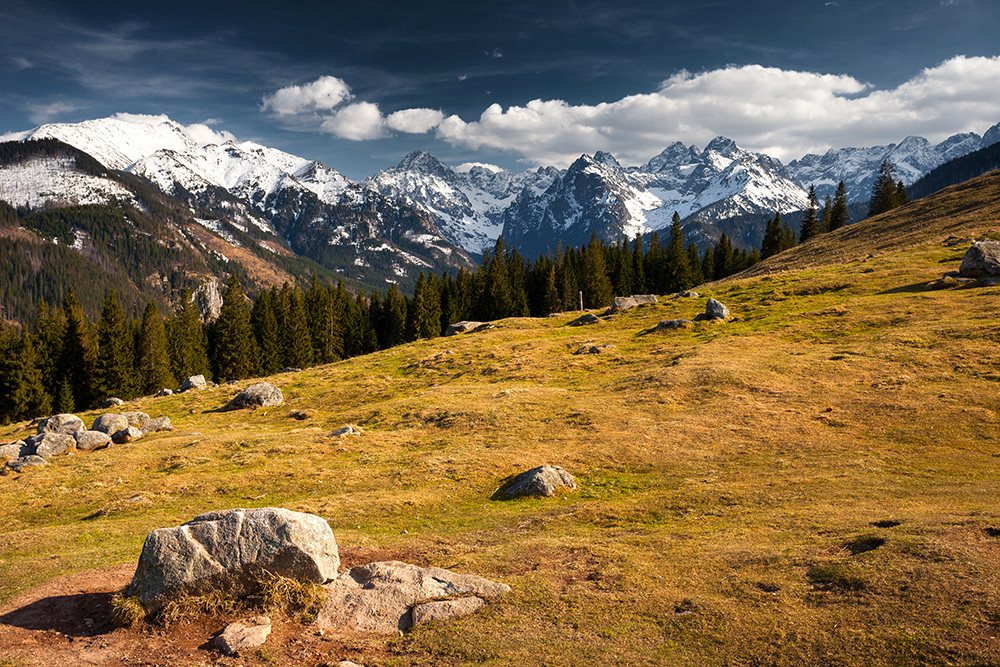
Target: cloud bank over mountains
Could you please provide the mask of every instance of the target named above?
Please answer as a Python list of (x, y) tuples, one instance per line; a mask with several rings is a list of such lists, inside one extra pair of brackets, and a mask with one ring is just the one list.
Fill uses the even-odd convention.
[(560, 99), (534, 99), (521, 106), (490, 105), (473, 121), (430, 108), (407, 108), (386, 114), (374, 101), (356, 101), (344, 79), (326, 75), (308, 84), (286, 86), (264, 97), (260, 109), (291, 129), (319, 131), (347, 140), (362, 141), (390, 137), (394, 133), (429, 134), (454, 146), (474, 150), (486, 148), (513, 152), (524, 164), (567, 166), (581, 154), (605, 150), (627, 164), (640, 164), (674, 140), (703, 146), (720, 134), (734, 138), (742, 146), (788, 161), (835, 146), (886, 144), (912, 133), (937, 142), (957, 132), (983, 131), (1000, 120), (1000, 57), (956, 57), (923, 71), (892, 89), (878, 89), (849, 75), (822, 74), (755, 65), (733, 66), (696, 73), (681, 71), (663, 81), (656, 92), (637, 94), (598, 104), (574, 104)]

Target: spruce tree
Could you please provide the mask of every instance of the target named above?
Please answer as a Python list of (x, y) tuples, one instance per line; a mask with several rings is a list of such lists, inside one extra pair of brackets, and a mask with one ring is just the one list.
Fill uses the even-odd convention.
[(392, 284), (387, 292), (382, 306), (384, 327), (382, 346), (391, 347), (402, 344), (405, 340), (406, 316), (406, 304), (396, 285)]
[(664, 265), (667, 273), (666, 292), (678, 292), (686, 289), (691, 286), (691, 271), (688, 262), (688, 256), (683, 245), (683, 234), (681, 226), (681, 219), (676, 210), (673, 215), (670, 231), (670, 240), (667, 247)]
[(278, 325), (276, 314), (276, 304), (279, 299), (277, 288), (273, 287), (268, 291), (261, 291), (254, 302), (251, 312), (251, 325), (258, 350), (258, 369), (261, 374), (266, 375), (274, 374), (280, 371), (282, 367)]
[(799, 242), (803, 243), (818, 233), (818, 220), (817, 215), (818, 203), (814, 185), (810, 187), (808, 197), (808, 204), (804, 214), (800, 229)]
[(868, 217), (875, 216), (907, 203), (908, 199), (905, 187), (897, 178), (895, 167), (890, 160), (885, 159), (880, 166), (876, 179), (872, 187), (871, 197), (869, 204)]
[(633, 245), (631, 263), (632, 261), (632, 273), (633, 293), (638, 294), (643, 294), (647, 293), (647, 282), (645, 272), (643, 243), (641, 234), (637, 233)]
[(256, 345), (252, 332), (247, 301), (238, 277), (234, 273), (230, 278), (219, 315), (213, 325), (214, 341), (214, 364), (216, 377), (223, 381), (243, 379), (251, 376), (255, 369), (257, 352)]
[(176, 385), (171, 372), (164, 324), (156, 305), (151, 302), (147, 304), (143, 315), (136, 353), (136, 365), (140, 390), (147, 395), (153, 394), (162, 389)]
[(596, 235), (592, 235), (590, 242), (584, 252), (583, 284), (582, 289), (586, 308), (600, 308), (610, 305), (613, 296), (611, 283), (608, 276), (602, 244), (598, 241)]
[(98, 398), (117, 397), (129, 400), (134, 397), (137, 386), (134, 364), (134, 352), (129, 323), (113, 289), (107, 293), (98, 326), (98, 351), (95, 376), (95, 381)]
[(82, 308), (76, 298), (72, 287), (69, 287), (64, 300), (63, 313), (66, 324), (63, 336), (59, 374), (69, 385), (74, 404), (74, 409), (89, 409), (95, 401), (93, 384), (94, 378), (95, 355), (88, 324), (85, 319)]
[(701, 260), (696, 245), (692, 242), (687, 245), (688, 264), (691, 270), (691, 286), (699, 285), (706, 281), (702, 269)]
[(825, 233), (830, 231), (831, 218), (832, 214), (832, 201), (828, 194), (825, 198), (823, 207), (819, 219), (817, 230), (818, 233)]
[(837, 188), (832, 202), (829, 227), (831, 231), (846, 225), (849, 221), (849, 214), (846, 187), (843, 181), (840, 181)]
[(766, 258), (781, 252), (782, 248), (782, 234), (780, 213), (777, 213), (774, 218), (770, 218), (767, 223), (761, 245), (760, 254), (761, 258)]
[(733, 254), (733, 248), (726, 233), (723, 232), (713, 250), (714, 264), (714, 268), (713, 279), (718, 280), (734, 273)]

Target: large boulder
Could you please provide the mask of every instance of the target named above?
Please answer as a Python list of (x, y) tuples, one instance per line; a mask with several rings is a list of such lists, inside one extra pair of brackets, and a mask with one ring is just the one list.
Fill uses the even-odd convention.
[(237, 597), (258, 593), (260, 579), (265, 572), (323, 584), (335, 579), (339, 565), (338, 548), (329, 524), (320, 517), (279, 508), (233, 509), (203, 514), (180, 526), (154, 530), (147, 536), (134, 577), (126, 595), (138, 597), (148, 612), (155, 612), (169, 599), (185, 595), (201, 595), (217, 589)]
[(250, 386), (242, 391), (224, 406), (223, 410), (232, 410), (253, 407), (274, 407), (282, 405), (283, 399), (281, 390), (265, 381)]
[(0, 460), (5, 459), (11, 459), (15, 460), (34, 453), (34, 448), (30, 446), (23, 440), (18, 440), (8, 444), (0, 446)]
[(112, 442), (116, 444), (127, 444), (141, 439), (144, 435), (142, 430), (135, 426), (129, 426), (116, 432), (111, 435)]
[(129, 420), (125, 415), (114, 413), (107, 413), (96, 418), (92, 425), (90, 430), (102, 432), (108, 434), (113, 434), (130, 426)]
[(37, 425), (37, 434), (50, 433), (54, 433), (71, 434), (78, 430), (82, 430), (85, 428), (82, 420), (73, 414), (63, 413), (44, 418)]
[(197, 375), (189, 377), (184, 380), (179, 389), (180, 392), (184, 392), (193, 389), (201, 389), (206, 387), (208, 383), (203, 375)]
[(574, 476), (558, 466), (542, 465), (522, 473), (505, 488), (501, 489), (501, 495), (510, 498), (525, 496), (542, 496), (551, 497), (555, 495), (557, 490), (561, 488), (576, 489), (577, 485)]
[(611, 307), (611, 312), (614, 313), (635, 307), (639, 305), (637, 301), (632, 297), (615, 297), (612, 302)]
[(34, 447), (34, 454), (46, 459), (56, 456), (69, 453), (76, 449), (76, 441), (74, 436), (63, 433), (50, 432), (29, 437), (26, 442), (30, 446)]
[(108, 446), (112, 440), (111, 435), (102, 431), (89, 430), (85, 431), (79, 431), (74, 434), (77, 449), (83, 451), (91, 451)]
[(9, 461), (6, 463), (6, 467), (15, 472), (20, 472), (25, 469), (29, 469), (32, 467), (48, 465), (48, 462), (42, 457), (35, 455), (29, 455), (18, 459)]
[(989, 281), (993, 279), (1000, 279), (1000, 242), (989, 239), (973, 243), (963, 258), (959, 271), (959, 276), (963, 277)]
[(425, 568), (396, 561), (371, 563), (353, 568), (343, 574), (327, 587), (327, 599), (317, 615), (316, 625), (324, 630), (394, 633), (408, 629), (414, 624), (415, 605), (437, 600), (459, 600), (474, 596), (478, 601), (468, 602), (422, 610), (419, 614), (420, 620), (440, 619), (472, 612), (482, 606), (482, 598), (496, 597), (510, 591), (509, 586), (472, 575), (465, 575), (434, 567)]
[(695, 320), (724, 320), (730, 317), (730, 312), (727, 306), (713, 298), (709, 298), (707, 302), (705, 311), (697, 316)]
[(169, 417), (161, 417), (148, 419), (142, 423), (140, 429), (144, 435), (155, 432), (162, 431), (171, 431), (175, 430), (172, 425)]

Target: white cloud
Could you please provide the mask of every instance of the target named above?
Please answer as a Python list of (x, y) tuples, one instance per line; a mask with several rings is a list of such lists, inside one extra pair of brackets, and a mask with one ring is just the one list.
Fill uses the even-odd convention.
[(78, 105), (68, 103), (59, 101), (48, 104), (28, 104), (29, 119), (36, 124), (44, 124), (56, 119), (63, 114), (70, 113), (79, 109)]
[(326, 119), (322, 124), (321, 129), (338, 137), (356, 141), (381, 138), (386, 136), (385, 121), (377, 105), (369, 102), (360, 102), (345, 107)]
[(444, 118), (444, 114), (438, 110), (423, 108), (412, 108), (398, 111), (388, 115), (385, 122), (389, 128), (402, 132), (423, 134), (438, 126)]
[(187, 136), (201, 146), (212, 144), (222, 144), (228, 141), (236, 141), (235, 135), (227, 131), (218, 131), (214, 130), (206, 123), (197, 123), (188, 126), (184, 126), (184, 131)]
[(332, 76), (324, 76), (311, 83), (303, 85), (293, 85), (282, 88), (270, 95), (265, 95), (262, 101), (263, 110), (273, 112), (280, 116), (296, 115), (305, 113), (330, 111), (352, 97), (349, 86), (340, 78)]
[(731, 67), (695, 74), (683, 71), (664, 81), (657, 92), (629, 96), (619, 100), (592, 105), (571, 105), (561, 100), (534, 100), (523, 106), (489, 106), (476, 121), (468, 122), (454, 115), (444, 119), (437, 127), (437, 135), (449, 143), (472, 149), (487, 148), (512, 150), (521, 154), (527, 163), (566, 165), (584, 152), (609, 151), (625, 163), (642, 163), (674, 140), (703, 145), (719, 134), (729, 136), (746, 148), (767, 152), (785, 161), (835, 146), (888, 143), (914, 133), (939, 141), (956, 132), (981, 131), (1000, 120), (1000, 58), (958, 56), (924, 72), (892, 90), (877, 90), (849, 76), (819, 74), (756, 66)]

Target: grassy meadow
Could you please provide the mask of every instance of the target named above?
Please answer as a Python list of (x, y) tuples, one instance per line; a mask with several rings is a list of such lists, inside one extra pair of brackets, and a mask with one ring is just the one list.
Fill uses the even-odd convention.
[[(322, 367), (268, 378), (284, 391), (285, 405), (267, 410), (215, 412), (247, 383), (137, 402), (129, 408), (171, 418), (177, 430), (105, 450), (57, 458), (46, 468), (0, 478), (0, 601), (59, 575), (136, 560), (147, 532), (222, 508), (276, 506), (319, 514), (331, 524), (347, 566), (385, 558), (438, 566), (506, 582), (514, 591), (471, 617), (421, 627), (401, 637), (359, 638), (356, 660), (367, 665), (1000, 665), (1000, 286), (925, 291), (923, 285), (958, 267), (968, 243), (948, 244), (948, 239), (998, 234), (999, 177), (972, 196), (967, 186), (810, 242), (730, 280), (700, 287), (698, 299), (674, 299), (618, 313), (593, 326), (568, 327), (577, 314), (498, 321), (492, 330), (419, 342)], [(560, 465), (576, 476), (580, 490), (549, 499), (490, 500), (507, 477), (542, 463)], [(730, 307), (734, 319), (665, 332), (651, 331), (660, 320), (697, 315), (711, 295)], [(0, 428), (0, 442), (30, 434), (28, 423)], [(350, 423), (364, 434), (335, 440), (328, 433)], [(593, 343), (617, 346), (601, 354), (574, 354)], [(900, 224), (899, 242), (871, 240)]]

